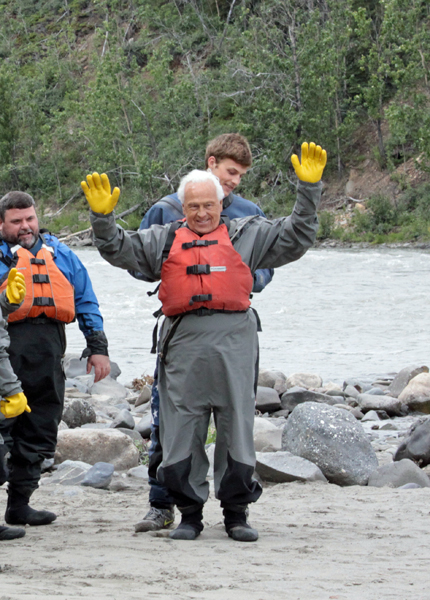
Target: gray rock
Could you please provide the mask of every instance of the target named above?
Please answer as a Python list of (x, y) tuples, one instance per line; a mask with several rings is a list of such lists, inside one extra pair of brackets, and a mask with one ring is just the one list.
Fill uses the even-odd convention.
[(287, 379), (284, 373), (277, 371), (273, 371), (262, 369), (259, 372), (258, 382), (258, 386), (272, 388), (280, 395), (287, 390)]
[(77, 398), (70, 400), (66, 398), (64, 404), (62, 419), (71, 429), (79, 427), (87, 423), (96, 423), (96, 413), (92, 405), (88, 401)]
[(140, 465), (131, 469), (127, 472), (127, 476), (137, 478), (137, 479), (148, 480), (148, 467), (144, 465)]
[(138, 442), (142, 442), (143, 439), (141, 435), (136, 429), (118, 428), (117, 427), (118, 430), (127, 435), (134, 441)]
[(110, 423), (100, 423), (95, 422), (97, 423), (88, 423), (81, 426), (82, 429), (107, 429), (110, 427)]
[(114, 471), (114, 465), (110, 463), (102, 462), (97, 462), (87, 471), (81, 485), (95, 488), (100, 489), (107, 489), (112, 479)]
[(87, 385), (76, 379), (72, 379), (68, 378), (65, 382), (66, 392), (66, 396), (68, 390), (77, 390), (82, 393), (88, 394), (89, 390)]
[(319, 375), (302, 373), (295, 373), (287, 378), (287, 388), (300, 387), (307, 389), (314, 388), (318, 388), (322, 387), (323, 380)]
[(82, 461), (78, 461), (66, 460), (58, 466), (53, 475), (49, 478), (48, 482), (63, 485), (78, 485), (83, 481), (87, 472), (91, 467), (91, 465)]
[(257, 386), (256, 403), (256, 409), (262, 413), (271, 412), (281, 409), (281, 401), (277, 392), (273, 389), (267, 387)]
[(403, 459), (410, 459), (423, 467), (430, 464), (430, 417), (421, 417), (412, 425), (406, 436), (397, 449), (393, 458), (394, 461), (400, 461)]
[(135, 407), (137, 407), (143, 404), (145, 404), (149, 402), (151, 398), (152, 390), (151, 386), (150, 386), (146, 384), (142, 389), (135, 403)]
[(309, 390), (302, 387), (292, 387), (282, 395), (281, 400), (282, 409), (291, 411), (298, 405), (307, 402), (314, 402), (325, 403), (331, 405), (338, 403), (338, 400), (334, 397)]
[(401, 486), (397, 489), (415, 489), (423, 487), (415, 483), (408, 483), (406, 484)]
[(106, 429), (102, 430), (92, 429), (80, 429), (71, 429), (59, 432), (57, 446), (55, 456), (55, 464), (61, 463), (68, 459), (73, 460), (79, 460), (93, 465), (98, 462), (107, 462), (112, 463), (117, 470), (125, 470), (136, 466), (139, 462), (139, 452), (131, 438), (115, 429)]
[(380, 387), (371, 387), (366, 393), (366, 394), (373, 395), (384, 395), (384, 390)]
[(404, 413), (404, 408), (400, 399), (384, 395), (371, 395), (363, 392), (357, 399), (359, 409), (365, 413), (371, 410), (384, 410), (389, 416), (402, 416)]
[[(87, 359), (80, 359), (80, 354), (66, 354), (63, 361), (64, 369), (67, 378), (73, 379), (77, 377), (77, 376), (86, 375), (87, 363)], [(110, 361), (111, 370), (110, 375), (111, 378), (116, 379), (121, 373), (118, 364), (112, 361)]]
[(323, 404), (312, 402), (307, 402), (296, 407), (289, 417), (284, 427), (282, 441), (282, 448), (317, 464), (329, 482), (344, 486), (349, 485), (366, 485), (370, 475), (378, 466), (376, 455), (362, 427), (348, 411)]
[(123, 385), (119, 383), (114, 379), (109, 376), (100, 381), (91, 385), (89, 389), (90, 389), (91, 394), (106, 395), (115, 400), (121, 400), (126, 398), (128, 394), (128, 390)]
[(398, 462), (394, 462), (380, 467), (373, 473), (369, 476), (368, 486), (379, 487), (388, 487), (397, 488), (412, 483), (419, 485), (421, 487), (430, 487), (430, 481), (428, 476), (412, 461), (408, 459), (403, 459)]
[(357, 399), (361, 392), (351, 385), (346, 385), (345, 389), (344, 387), (344, 393), (347, 395), (345, 396), (351, 397)]
[(344, 392), (346, 388), (350, 386), (355, 388), (359, 393), (364, 393), (368, 390), (371, 389), (372, 386), (370, 382), (366, 382), (362, 380), (351, 378), (353, 379), (348, 379), (344, 381), (344, 382), (343, 386)]
[(254, 418), (254, 446), (256, 451), (263, 452), (271, 452), (280, 450), (282, 446), (282, 429), (278, 427), (267, 419), (259, 417)]
[(362, 422), (373, 421), (379, 421), (380, 419), (378, 413), (374, 410), (370, 410), (365, 414), (361, 420)]
[(144, 416), (140, 420), (135, 427), (135, 430), (140, 434), (142, 438), (146, 439), (150, 439), (151, 431), (152, 415), (149, 413)]
[(389, 385), (388, 390), (389, 394), (394, 397), (399, 397), (400, 395), (411, 380), (417, 375), (424, 372), (428, 373), (429, 371), (428, 366), (410, 366), (401, 370), (395, 377), (391, 384)]
[(409, 411), (417, 411), (430, 414), (430, 374), (426, 372), (423, 372), (412, 378), (404, 389), (399, 395), (399, 400), (408, 407)]
[(114, 419), (110, 426), (112, 428), (118, 428), (135, 429), (135, 423), (134, 419), (129, 410), (123, 408)]
[(285, 451), (278, 452), (256, 452), (256, 471), (262, 480), (277, 483), (281, 483), (295, 481), (318, 481), (327, 482), (327, 480), (317, 465), (305, 459)]
[(51, 470), (54, 465), (54, 459), (52, 458), (48, 459), (44, 459), (41, 466), (41, 472), (43, 473), (48, 471)]

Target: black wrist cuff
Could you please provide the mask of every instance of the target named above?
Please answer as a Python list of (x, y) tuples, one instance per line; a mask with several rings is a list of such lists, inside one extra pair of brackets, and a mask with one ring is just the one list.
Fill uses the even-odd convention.
[(105, 333), (102, 331), (96, 331), (89, 335), (86, 339), (87, 343), (87, 348), (82, 352), (81, 359), (86, 358), (90, 356), (95, 354), (108, 356), (108, 342)]

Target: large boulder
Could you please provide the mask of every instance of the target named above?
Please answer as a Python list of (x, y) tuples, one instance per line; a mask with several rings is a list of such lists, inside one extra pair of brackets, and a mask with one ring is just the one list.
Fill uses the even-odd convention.
[(257, 387), (256, 402), (256, 409), (262, 413), (278, 411), (281, 407), (281, 401), (279, 396), (277, 392), (273, 389), (268, 387), (259, 386)]
[(286, 391), (287, 387), (287, 379), (284, 373), (277, 371), (272, 371), (264, 369), (259, 370), (258, 386), (272, 388), (280, 395)]
[(407, 406), (410, 411), (416, 411), (430, 414), (430, 374), (426, 372), (422, 372), (411, 379), (399, 396), (399, 400)]
[(421, 487), (430, 487), (430, 481), (428, 476), (412, 461), (408, 459), (403, 459), (398, 462), (389, 463), (380, 467), (369, 476), (368, 486), (379, 487), (387, 487), (398, 488), (411, 483), (417, 484)]
[(139, 452), (135, 445), (130, 437), (114, 429), (69, 429), (59, 432), (57, 446), (55, 456), (55, 464), (61, 463), (66, 460), (81, 461), (93, 465), (98, 462), (107, 462), (112, 463), (117, 470), (125, 470), (137, 466), (139, 462)]
[(88, 423), (96, 423), (96, 413), (92, 405), (86, 400), (78, 398), (65, 398), (63, 414), (62, 415), (62, 420), (66, 423), (69, 428), (76, 428)]
[(282, 443), (281, 441), (282, 437), (282, 429), (276, 426), (268, 420), (260, 417), (261, 418), (256, 417), (254, 421), (254, 447), (257, 452), (273, 452), (281, 449)]
[(284, 393), (281, 398), (281, 403), (282, 409), (291, 411), (300, 404), (307, 402), (312, 402), (325, 403), (331, 405), (333, 405), (339, 402), (339, 398), (330, 395), (308, 390), (308, 389), (301, 387), (293, 387)]
[(300, 387), (308, 389), (314, 388), (318, 388), (322, 387), (323, 382), (322, 378), (318, 375), (314, 374), (300, 373), (295, 373), (287, 378), (287, 388), (289, 389), (293, 387)]
[(400, 461), (403, 459), (410, 459), (422, 467), (430, 464), (430, 417), (421, 417), (414, 423), (401, 443), (398, 447), (393, 458), (394, 461)]
[(397, 374), (387, 389), (390, 396), (395, 397), (399, 397), (400, 395), (411, 380), (419, 374), (422, 373), (428, 373), (429, 371), (428, 366), (411, 366), (403, 369)]
[(282, 449), (304, 458), (316, 464), (321, 470), (329, 482), (344, 486), (351, 485), (366, 485), (370, 475), (378, 466), (377, 457), (363, 428), (347, 410), (313, 402), (307, 402), (296, 407), (289, 417), (283, 431), (282, 442)]
[(377, 395), (366, 393), (362, 393), (356, 399), (359, 409), (364, 413), (373, 410), (377, 411), (382, 410), (391, 416), (400, 416), (404, 415), (404, 406), (400, 399), (385, 395)]
[(312, 481), (319, 481), (327, 483), (327, 480), (317, 465), (303, 458), (296, 456), (289, 452), (283, 451), (278, 452), (256, 452), (256, 471), (262, 480), (275, 483), (281, 483), (295, 481), (311, 482)]

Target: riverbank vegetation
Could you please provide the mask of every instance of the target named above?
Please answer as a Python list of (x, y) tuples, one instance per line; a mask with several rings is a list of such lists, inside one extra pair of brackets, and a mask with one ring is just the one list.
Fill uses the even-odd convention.
[[(207, 140), (225, 131), (240, 131), (251, 143), (255, 163), (240, 188), (243, 196), (258, 202), (269, 216), (287, 215), (293, 206), (295, 181), (289, 158), (305, 139), (320, 142), (329, 153), (320, 237), (351, 238), (376, 242), (389, 236), (401, 239), (429, 238), (430, 218), (428, 176), (430, 157), (430, 4), (423, 0), (129, 0), (0, 0), (0, 194), (14, 188), (31, 192), (42, 207), (45, 224), (54, 231), (86, 229), (88, 222), (79, 183), (92, 170), (108, 172), (111, 182), (122, 189), (121, 210), (138, 207), (125, 217), (126, 227), (137, 227), (144, 210), (159, 198), (176, 189), (179, 179), (191, 168), (203, 166), (203, 153)], [(362, 201), (365, 212), (348, 211), (348, 198)], [(362, 173), (361, 187), (352, 181), (352, 173)], [(341, 213), (348, 214), (347, 225), (339, 225)], [(381, 190), (381, 177), (388, 182)]]

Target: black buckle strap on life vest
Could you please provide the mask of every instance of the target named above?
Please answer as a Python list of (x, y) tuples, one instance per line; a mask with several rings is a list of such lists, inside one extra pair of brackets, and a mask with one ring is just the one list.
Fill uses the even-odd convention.
[(190, 307), (191, 306), (196, 302), (204, 302), (211, 301), (212, 299), (212, 294), (206, 294), (202, 295), (198, 295), (192, 296), (192, 297), (189, 302)]
[(30, 261), (31, 264), (36, 265), (46, 265), (45, 259), (39, 258), (31, 258)]
[[(147, 295), (150, 296), (157, 294), (161, 285), (161, 281), (153, 291), (149, 291), (148, 290)], [(154, 315), (155, 317), (155, 314)]]
[(185, 249), (190, 249), (194, 247), (205, 247), (218, 244), (218, 240), (194, 240), (192, 241), (187, 243), (183, 243), (182, 245), (182, 249), (187, 250)]
[(187, 266), (186, 273), (189, 274), (199, 275), (206, 274), (210, 274), (211, 270), (211, 268), (209, 264), (195, 264), (197, 265)]
[(55, 306), (55, 304), (53, 298), (49, 297), (35, 297), (33, 301), (33, 305), (36, 306)]
[[(0, 252), (0, 259), (6, 266), (10, 268), (11, 267), (14, 260), (14, 259), (6, 255), (1, 251)], [(17, 262), (16, 259), (15, 262)]]
[(50, 280), (49, 275), (45, 274), (34, 274), (33, 277), (33, 282), (36, 283), (50, 283)]
[(160, 360), (166, 363), (167, 352), (169, 344), (173, 337), (181, 321), (184, 316), (184, 312), (176, 317), (172, 318), (174, 319), (171, 326), (169, 331), (158, 354)]
[(257, 332), (262, 332), (262, 330), (261, 321), (258, 313), (256, 309), (252, 307), (250, 307), (250, 311), (251, 309), (255, 315), (257, 323)]
[(169, 229), (164, 247), (162, 253), (162, 260), (163, 262), (167, 259), (174, 241), (177, 229), (184, 225), (184, 221), (175, 221), (171, 223)]
[(191, 315), (195, 315), (201, 317), (207, 316), (211, 316), (215, 314), (233, 314), (244, 313), (247, 311), (230, 311), (222, 309), (213, 309), (205, 307), (200, 307), (200, 308), (186, 312), (184, 316)]
[(162, 312), (162, 308), (159, 308), (158, 310), (153, 313), (153, 315), (156, 319), (156, 323), (153, 330), (152, 337), (152, 345), (150, 353), (152, 354), (156, 354), (157, 343), (158, 335), (158, 326), (159, 320), (163, 313)]

